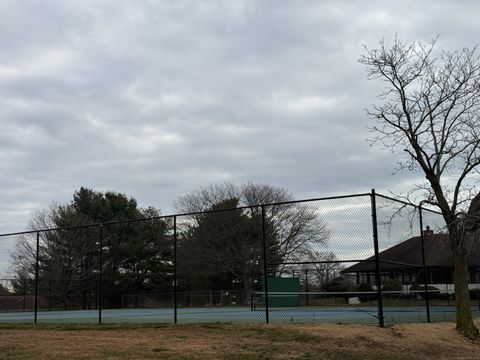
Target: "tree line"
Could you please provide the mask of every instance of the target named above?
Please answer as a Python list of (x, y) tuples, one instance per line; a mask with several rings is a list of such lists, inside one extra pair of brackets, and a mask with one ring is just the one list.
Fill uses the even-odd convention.
[[(160, 211), (151, 207), (141, 208), (132, 197), (110, 191), (102, 192), (82, 187), (74, 193), (69, 204), (54, 204), (32, 216), (29, 229), (64, 228), (115, 221), (119, 223), (71, 229), (41, 232), (39, 251), (39, 295), (47, 299), (50, 308), (94, 308), (98, 306), (101, 270), (102, 304), (107, 307), (122, 307), (122, 295), (158, 293), (168, 294), (173, 291), (174, 260), (173, 217), (161, 217)], [(268, 274), (281, 273), (284, 262), (318, 256), (318, 248), (326, 244), (328, 233), (326, 225), (310, 207), (298, 204), (266, 206), (263, 218), (261, 208), (254, 205), (292, 201), (292, 195), (285, 189), (268, 185), (248, 184), (240, 186), (226, 183), (207, 187), (182, 196), (173, 204), (177, 213), (194, 213), (190, 215), (177, 217), (176, 239), (177, 263), (177, 291), (222, 290), (240, 290), (246, 297), (253, 290), (260, 287), (263, 274), (262, 249), (262, 227), (265, 227), (266, 250), (269, 261)], [(11, 257), (12, 287), (16, 294), (33, 293), (35, 274), (36, 239), (34, 235), (19, 236)], [(102, 234), (103, 245), (100, 258), (100, 230)], [(132, 222), (120, 222), (133, 219), (139, 220)], [(248, 208), (225, 211), (240, 207)]]

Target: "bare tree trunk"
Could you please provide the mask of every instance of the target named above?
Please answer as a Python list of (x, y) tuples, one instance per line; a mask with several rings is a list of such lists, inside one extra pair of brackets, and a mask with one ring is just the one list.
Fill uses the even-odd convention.
[(469, 280), (468, 267), (468, 253), (463, 244), (459, 240), (459, 235), (458, 234), (450, 234), (450, 239), (451, 243), (454, 247), (453, 251), (454, 255), (455, 269), (454, 274), (456, 309), (456, 328), (458, 332), (471, 339), (477, 339), (479, 332), (473, 321), (471, 314), (470, 299), (468, 284)]
[(446, 221), (449, 233), (450, 246), (454, 259), (455, 268), (454, 273), (456, 312), (456, 328), (458, 332), (471, 339), (477, 339), (479, 332), (474, 323), (471, 315), (470, 296), (468, 286), (469, 281), (468, 264), (468, 252), (463, 241), (462, 236), (463, 226), (459, 226), (459, 220), (453, 211), (451, 211), (441, 189), (439, 182), (436, 178), (430, 176), (429, 180), (434, 191), (441, 208), (444, 220)]

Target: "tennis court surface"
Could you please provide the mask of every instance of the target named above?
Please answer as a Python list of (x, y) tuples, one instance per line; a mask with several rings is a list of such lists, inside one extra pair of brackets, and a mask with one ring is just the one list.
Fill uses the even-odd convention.
[[(342, 308), (334, 307), (296, 307), (294, 308), (277, 308), (269, 309), (269, 321), (276, 323), (356, 323), (378, 325), (378, 309), (374, 307), (346, 307)], [(236, 323), (264, 323), (266, 316), (265, 309), (258, 309), (254, 311), (246, 307), (213, 307), (209, 308), (177, 308), (177, 323), (231, 322)], [(102, 313), (102, 323), (174, 323), (174, 309), (104, 309)], [(99, 310), (71, 310), (69, 311), (38, 311), (37, 318), (38, 323), (96, 323), (99, 319)], [(384, 316), (386, 324), (391, 324), (409, 322), (427, 322), (425, 307), (385, 307)], [(24, 312), (10, 312), (0, 313), (0, 323), (32, 323), (34, 318), (34, 312), (26, 311)], [(455, 307), (432, 307), (429, 312), (433, 321), (452, 320), (455, 316)], [(478, 316), (480, 311), (472, 308), (473, 315)]]

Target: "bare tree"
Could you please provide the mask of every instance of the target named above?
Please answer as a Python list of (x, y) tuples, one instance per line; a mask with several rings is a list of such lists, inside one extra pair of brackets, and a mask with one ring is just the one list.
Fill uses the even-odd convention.
[(338, 277), (341, 275), (341, 270), (345, 269), (341, 262), (336, 262), (338, 259), (334, 253), (330, 251), (315, 254), (315, 258), (320, 260), (318, 263), (314, 264), (314, 275), (318, 286), (321, 286)]
[[(10, 275), (17, 280), (20, 285), (25, 279), (32, 279), (35, 275), (35, 270), (36, 248), (35, 235), (21, 235), (16, 239), (15, 246), (10, 255)], [(51, 228), (55, 227), (53, 220), (59, 206), (57, 204), (53, 203), (49, 208), (34, 212), (28, 226), (29, 230), (37, 230)], [(45, 243), (48, 241), (46, 232), (39, 232), (41, 249), (45, 248)]]
[[(283, 188), (265, 184), (247, 183), (239, 186), (226, 182), (221, 184), (211, 185), (189, 193), (179, 198), (173, 205), (176, 210), (181, 213), (201, 212), (207, 210), (220, 203), (230, 199), (238, 199), (238, 206), (253, 206), (248, 210), (253, 218), (260, 218), (260, 208), (256, 205), (278, 204), (265, 207), (266, 222), (272, 225), (271, 231), (275, 232), (272, 237), (279, 241), (279, 254), (283, 261), (300, 261), (311, 255), (314, 251), (318, 250), (318, 246), (324, 246), (329, 236), (329, 232), (325, 223), (319, 216), (314, 209), (301, 203), (287, 203), (293, 199), (292, 193)], [(192, 222), (198, 223), (199, 215), (195, 214), (189, 217)]]
[(319, 288), (342, 275), (341, 271), (345, 268), (342, 263), (332, 251), (314, 251), (306, 257), (310, 262), (287, 266), (279, 271), (280, 274), (292, 273), (300, 277), (304, 283), (308, 282), (308, 284), (314, 288)]
[(426, 181), (416, 186), (411, 193), (420, 191), (424, 201), (439, 208), (447, 225), (451, 250), (455, 260), (456, 330), (470, 338), (478, 338), (478, 331), (472, 320), (468, 287), (468, 254), (464, 239), (465, 210), (476, 191), (475, 184), (478, 180), (480, 160), (480, 60), (476, 48), (456, 51), (444, 51), (436, 55), (435, 48), (436, 38), (428, 44), (417, 43), (405, 44), (396, 37), (393, 44), (389, 49), (382, 40), (378, 49), (371, 50), (365, 47), (365, 53), (358, 61), (367, 67), (369, 79), (381, 79), (385, 84), (385, 90), (380, 97), (379, 104), (373, 106), (366, 112), (374, 121), (372, 142), (381, 144), (392, 151), (402, 150), (405, 155), (398, 164), (398, 170), (420, 170), (425, 174)]
[[(96, 258), (95, 253), (94, 238), (88, 228), (79, 230), (59, 231), (39, 231), (39, 264), (41, 291), (48, 291), (49, 297), (62, 303), (68, 309), (71, 305), (71, 298), (74, 293), (79, 293), (86, 309), (87, 299), (91, 298), (90, 290), (95, 288), (95, 281), (93, 272), (95, 268), (92, 264), (92, 259)], [(35, 235), (21, 235), (17, 239), (15, 248), (11, 255), (11, 268), (16, 286), (23, 286), (24, 281), (32, 282), (35, 276), (36, 248)], [(83, 223), (79, 215), (74, 213), (72, 207), (53, 204), (47, 209), (42, 210), (33, 214), (29, 227), (31, 231), (57, 227), (59, 219), (69, 219), (69, 225), (79, 225)]]

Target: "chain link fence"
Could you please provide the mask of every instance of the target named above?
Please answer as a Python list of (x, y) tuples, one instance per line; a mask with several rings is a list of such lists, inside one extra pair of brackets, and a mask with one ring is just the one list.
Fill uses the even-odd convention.
[[(370, 193), (233, 208), (228, 200), (217, 205), (207, 211), (139, 219), (121, 219), (100, 224), (68, 223), (64, 227), (1, 235), (10, 248), (2, 253), (2, 261), (9, 264), (10, 271), (0, 282), (0, 322), (116, 323), (189, 323), (193, 322), (294, 323), (358, 323), (385, 326), (401, 322), (449, 320), (455, 317), (455, 304), (453, 278), (453, 259), (449, 258), (448, 237), (441, 214), (378, 194)], [(472, 253), (471, 286), (472, 311), (477, 314), (480, 309), (480, 275), (475, 264), (476, 255)]]

